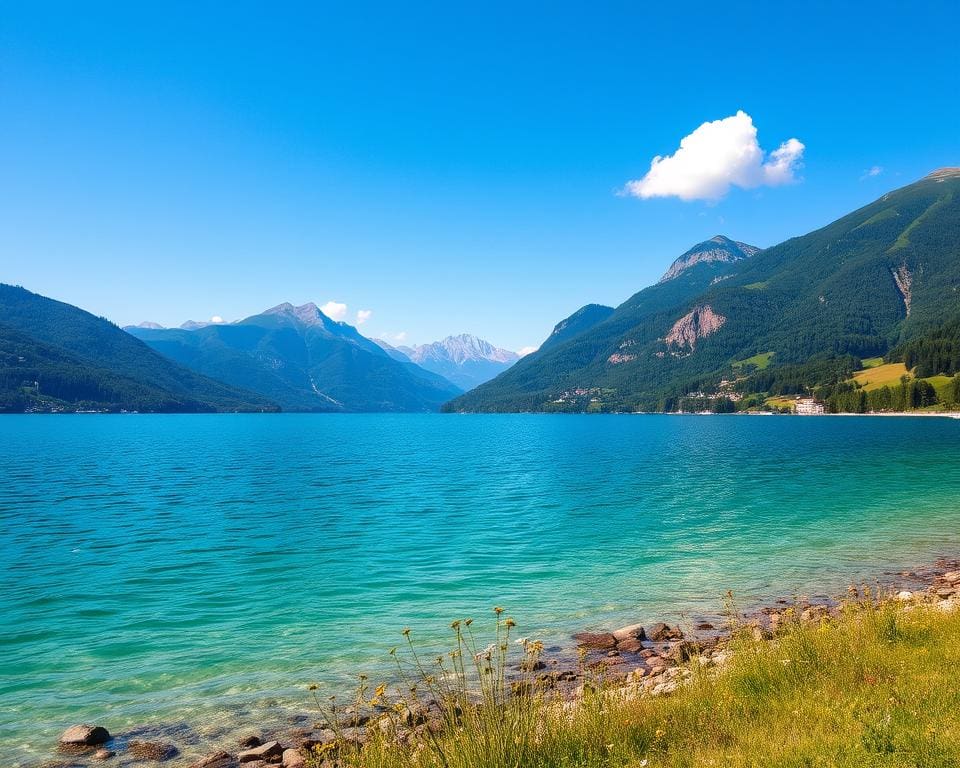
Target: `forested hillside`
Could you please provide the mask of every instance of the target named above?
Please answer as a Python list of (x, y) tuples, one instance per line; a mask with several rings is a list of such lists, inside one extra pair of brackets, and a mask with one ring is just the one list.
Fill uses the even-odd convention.
[(22, 288), (0, 284), (0, 411), (46, 410), (67, 411), (84, 410), (174, 412), (191, 412), (229, 410), (277, 410), (271, 400), (199, 375), (161, 356), (111, 323), (75, 307), (34, 294)]
[(503, 375), (448, 404), (447, 410), (511, 411), (516, 410), (673, 410), (690, 393), (716, 394), (722, 387), (761, 374), (771, 380), (792, 381), (791, 387), (807, 389), (832, 382), (859, 366), (860, 358), (879, 356), (902, 356), (944, 373), (956, 370), (955, 348), (960, 311), (960, 169), (943, 169), (909, 186), (899, 189), (815, 232), (792, 239), (734, 263), (718, 261), (696, 263), (669, 280), (643, 290), (619, 306), (610, 317), (577, 336), (528, 356)]

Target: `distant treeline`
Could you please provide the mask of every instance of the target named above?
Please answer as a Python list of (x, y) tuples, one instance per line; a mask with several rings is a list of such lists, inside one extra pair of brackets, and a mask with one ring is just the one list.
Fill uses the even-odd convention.
[(891, 350), (886, 359), (890, 362), (903, 362), (908, 369), (916, 368), (915, 375), (920, 378), (934, 376), (940, 374), (953, 375), (960, 370), (960, 323), (954, 322), (932, 330)]

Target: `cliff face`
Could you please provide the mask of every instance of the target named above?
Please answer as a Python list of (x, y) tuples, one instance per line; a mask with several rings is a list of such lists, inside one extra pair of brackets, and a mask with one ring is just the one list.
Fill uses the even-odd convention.
[(710, 335), (720, 329), (726, 321), (725, 317), (715, 312), (711, 306), (705, 305), (695, 308), (674, 323), (664, 340), (668, 345), (691, 351), (695, 348), (697, 341)]
[(891, 270), (897, 288), (901, 295), (904, 304), (906, 317), (909, 318), (911, 313), (912, 293), (913, 276), (905, 264), (899, 267), (895, 270)]

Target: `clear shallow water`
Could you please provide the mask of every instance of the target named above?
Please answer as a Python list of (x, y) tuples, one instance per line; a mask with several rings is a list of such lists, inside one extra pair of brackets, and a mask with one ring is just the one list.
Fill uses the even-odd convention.
[(424, 635), (443, 630), (452, 618), (489, 616), (492, 605), (505, 605), (526, 634), (560, 642), (577, 629), (718, 609), (724, 590), (733, 589), (743, 601), (830, 587), (960, 550), (960, 421), (925, 418), (829, 418), (330, 415), (222, 416), (11, 416), (0, 418), (0, 753), (24, 763), (47, 753), (60, 729), (75, 722), (96, 721), (117, 732), (143, 723), (185, 721), (202, 728), (236, 727), (307, 707), (305, 684), (321, 680), (332, 692), (361, 668), (385, 667), (405, 625)]

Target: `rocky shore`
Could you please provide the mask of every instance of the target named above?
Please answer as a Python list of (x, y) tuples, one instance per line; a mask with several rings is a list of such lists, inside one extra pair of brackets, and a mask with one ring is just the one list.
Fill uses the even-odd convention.
[[(559, 648), (536, 658), (532, 666), (511, 665), (507, 682), (518, 696), (526, 693), (522, 686), (534, 685), (574, 707), (585, 686), (600, 684), (620, 689), (625, 695), (658, 696), (675, 691), (692, 672), (690, 663), (706, 667), (721, 666), (729, 655), (733, 628), (750, 632), (759, 640), (772, 640), (785, 624), (816, 622), (836, 616), (851, 595), (813, 598), (776, 598), (741, 613), (732, 608), (724, 615), (698, 617), (682, 626), (663, 623), (636, 624), (600, 631), (586, 631), (574, 634), (570, 648)], [(60, 736), (56, 759), (40, 764), (44, 768), (90, 768), (101, 765), (134, 768), (162, 765), (174, 768), (243, 768), (302, 768), (319, 753), (332, 758), (341, 744), (362, 745), (377, 730), (402, 741), (444, 728), (445, 716), (434, 701), (421, 704), (391, 707), (384, 703), (357, 709), (351, 706), (322, 717), (315, 712), (296, 717), (293, 722), (264, 723), (262, 729), (228, 744), (206, 745), (187, 729), (147, 727), (113, 735), (106, 725), (73, 725)], [(947, 610), (960, 606), (960, 560), (944, 559), (913, 571), (884, 574), (870, 585), (869, 600), (880, 594), (907, 604), (934, 604)], [(865, 599), (861, 590), (855, 590), (856, 599)]]

